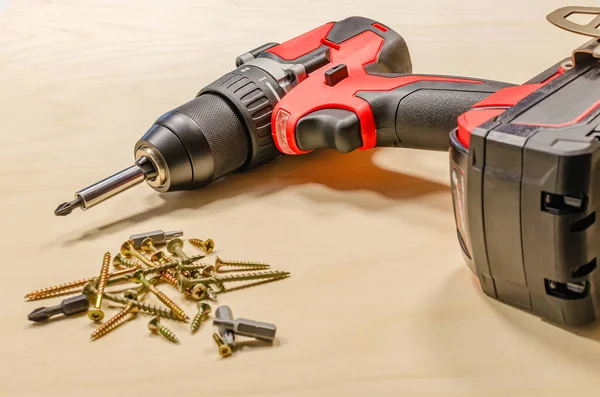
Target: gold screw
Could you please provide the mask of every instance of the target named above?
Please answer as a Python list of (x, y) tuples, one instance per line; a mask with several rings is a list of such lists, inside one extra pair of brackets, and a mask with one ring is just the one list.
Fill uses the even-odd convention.
[(123, 267), (127, 268), (131, 268), (135, 266), (136, 262), (133, 260), (125, 258), (121, 253), (118, 253), (113, 259), (113, 267), (116, 268), (123, 268)]
[(196, 264), (194, 265), (184, 265), (180, 267), (181, 274), (185, 276), (185, 277), (189, 277), (193, 274), (197, 273), (205, 277), (209, 277), (213, 275), (214, 271), (214, 265), (204, 264)]
[(140, 246), (140, 247), (144, 253), (145, 252), (149, 254), (154, 253), (160, 251), (154, 246), (152, 238), (145, 238), (142, 242)]
[(181, 320), (185, 320), (190, 319), (181, 308), (166, 295), (149, 282), (143, 275), (143, 271), (137, 271), (134, 276), (134, 280), (137, 280), (145, 286), (151, 292), (163, 303), (175, 313)]
[(139, 309), (130, 300), (122, 310), (99, 327), (91, 334), (91, 339), (95, 340), (105, 335), (124, 323), (124, 322), (135, 318)]
[[(165, 308), (160, 307), (146, 303), (134, 300), (129, 300), (123, 297), (105, 292), (104, 294), (104, 299), (118, 303), (126, 305), (129, 301), (136, 306), (140, 311), (158, 316), (175, 320), (182, 321), (175, 314), (171, 309)], [(93, 294), (97, 294), (97, 290), (91, 282), (84, 287), (83, 293), (87, 295)]]
[(198, 284), (192, 288), (190, 292), (190, 296), (194, 299), (199, 300), (209, 299), (216, 302), (217, 298), (215, 291), (209, 286), (202, 284)]
[(174, 254), (183, 261), (188, 260), (189, 260), (189, 258), (183, 251), (183, 240), (179, 239), (180, 238), (176, 238), (174, 239), (173, 239), (168, 242), (166, 247), (168, 252), (172, 254)]
[(92, 278), (75, 281), (59, 285), (43, 289), (32, 292), (25, 295), (25, 299), (27, 299), (31, 301), (45, 299), (58, 296), (64, 295), (75, 294), (81, 291), (80, 287), (91, 280)]
[(149, 330), (154, 333), (158, 333), (163, 336), (168, 340), (174, 343), (179, 343), (179, 341), (174, 333), (170, 330), (160, 323), (159, 317), (154, 317), (148, 324)]
[(196, 238), (192, 238), (187, 240), (194, 246), (200, 249), (206, 253), (206, 254), (210, 254), (214, 250), (215, 244), (213, 240), (211, 239), (203, 240), (205, 241)]
[(101, 305), (104, 291), (108, 277), (109, 266), (110, 264), (111, 256), (110, 252), (106, 252), (103, 257), (103, 261), (99, 278), (97, 290), (98, 291), (94, 307), (88, 310), (88, 317), (93, 321), (97, 322), (101, 321), (104, 317), (104, 313), (101, 309)]
[[(145, 265), (151, 268), (156, 266), (154, 261), (160, 261), (161, 264), (166, 264), (164, 253), (160, 251), (154, 246), (152, 238), (145, 238), (141, 244), (141, 249), (147, 253), (154, 253), (151, 259), (148, 259), (133, 247), (133, 242), (129, 241), (124, 243), (121, 248), (121, 253), (125, 248), (125, 252), (129, 252), (143, 261)], [(160, 274), (163, 280), (172, 286), (177, 287), (177, 280), (170, 271), (161, 271)]]
[(200, 327), (204, 319), (211, 313), (212, 309), (210, 305), (206, 303), (199, 303), (198, 306), (199, 310), (195, 317), (194, 318), (191, 325), (191, 329), (192, 333), (195, 333)]
[(139, 259), (142, 263), (149, 267), (154, 267), (155, 265), (146, 257), (134, 247), (133, 241), (129, 240), (124, 243), (123, 243), (121, 247), (120, 252), (122, 255), (130, 255), (134, 256)]
[(260, 270), (269, 269), (270, 265), (260, 262), (238, 261), (226, 261), (217, 256), (215, 263), (215, 271), (220, 272), (222, 267), (232, 267), (237, 268), (241, 270)]
[[(76, 289), (92, 281), (97, 282), (97, 276), (93, 276), (88, 278), (69, 282), (35, 291), (27, 294), (24, 298), (31, 300), (38, 300), (65, 294), (80, 292), (80, 289)], [(130, 268), (111, 273), (108, 278), (109, 279), (108, 284), (112, 281), (118, 279), (116, 278), (135, 272), (142, 267), (138, 267)]]
[(219, 354), (223, 357), (227, 357), (231, 355), (232, 353), (231, 347), (229, 345), (225, 344), (223, 340), (219, 334), (215, 333), (212, 334), (213, 338), (219, 348)]
[[(129, 289), (124, 292), (123, 296), (127, 299), (142, 301), (149, 291), (146, 287), (143, 285), (135, 289)], [(149, 279), (148, 280), (149, 283), (155, 286), (160, 282), (161, 278), (156, 276)]]

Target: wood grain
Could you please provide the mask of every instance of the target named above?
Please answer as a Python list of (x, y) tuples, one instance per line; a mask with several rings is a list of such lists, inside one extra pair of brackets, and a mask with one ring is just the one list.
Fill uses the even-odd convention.
[[(475, 76), (522, 83), (565, 56), (586, 39), (554, 28), (544, 20), (547, 12), (567, 4), (559, 0), (497, 1), (454, 0), (394, 1), (305, 0), (301, 2), (221, 0), (217, 1), (75, 0), (68, 1), (16, 0), (0, 6), (0, 112), (2, 143), (0, 158), (0, 196), (3, 266), (0, 307), (0, 394), (8, 396), (347, 396), (597, 396), (600, 389), (600, 328), (563, 329), (484, 297), (459, 255), (447, 179), (447, 154), (400, 150), (381, 150), (343, 155), (327, 152), (279, 160), (251, 173), (234, 175), (201, 191), (160, 195), (142, 186), (85, 213), (77, 212), (67, 218), (54, 218), (53, 209), (76, 190), (130, 164), (134, 142), (159, 115), (194, 96), (201, 87), (234, 67), (234, 57), (267, 41), (283, 41), (323, 23), (353, 15), (365, 15), (390, 25), (409, 41), (415, 72)], [(38, 303), (22, 303), (23, 293), (51, 284), (98, 273), (104, 250), (116, 250), (129, 233), (158, 229), (183, 229), (189, 236), (212, 237), (223, 257), (261, 260), (294, 274), (289, 280), (222, 295), (221, 302), (231, 305), (234, 314), (278, 324), (279, 342), (272, 348), (248, 345), (228, 361), (217, 356), (208, 325), (192, 338), (186, 325), (169, 323), (183, 342), (176, 347), (148, 334), (146, 316), (93, 343), (88, 340), (93, 327), (86, 317), (56, 321), (40, 326), (28, 324), (25, 317)], [(578, 1), (579, 5), (595, 5), (593, 1)], [(185, 307), (192, 314), (195, 306), (188, 302)]]

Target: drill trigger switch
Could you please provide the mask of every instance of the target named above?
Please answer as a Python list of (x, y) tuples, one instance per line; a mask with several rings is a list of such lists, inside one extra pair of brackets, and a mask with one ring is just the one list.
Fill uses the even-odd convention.
[(337, 84), (349, 76), (348, 69), (345, 64), (340, 64), (335, 66), (324, 72), (325, 78), (325, 84), (331, 87), (335, 86)]
[(296, 128), (296, 143), (301, 150), (311, 150), (321, 148), (331, 148), (343, 153), (347, 153), (359, 148), (363, 145), (360, 122), (356, 114), (351, 111), (343, 109), (328, 108), (315, 111), (301, 118), (298, 122)]

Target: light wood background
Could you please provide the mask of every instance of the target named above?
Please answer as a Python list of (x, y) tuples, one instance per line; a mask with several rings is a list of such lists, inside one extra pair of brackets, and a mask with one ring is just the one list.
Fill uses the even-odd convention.
[[(447, 174), (447, 154), (398, 150), (381, 150), (343, 155), (325, 151), (302, 157), (283, 158), (250, 173), (233, 176), (201, 191), (161, 195), (143, 185), (85, 213), (78, 211), (65, 219), (53, 216), (54, 207), (81, 188), (131, 164), (133, 144), (160, 114), (190, 99), (203, 86), (234, 67), (234, 57), (267, 41), (283, 41), (328, 21), (361, 14), (388, 24), (408, 39), (415, 72), (466, 75), (521, 83), (567, 55), (586, 39), (557, 29), (545, 21), (545, 14), (568, 3), (556, 0), (291, 1), (93, 0), (0, 0), (0, 196), (2, 264), (0, 279), (0, 394), (7, 396), (471, 396), (598, 396), (600, 385), (600, 326), (566, 330), (484, 297), (462, 259), (456, 239)], [(216, 354), (210, 322), (195, 336), (189, 335), (188, 326), (167, 321), (183, 342), (177, 347), (149, 334), (146, 315), (93, 343), (88, 338), (94, 327), (86, 316), (34, 326), (25, 317), (39, 303), (23, 303), (23, 295), (33, 289), (98, 273), (104, 251), (115, 252), (129, 234), (154, 229), (183, 229), (188, 237), (213, 238), (222, 257), (261, 260), (294, 274), (289, 280), (221, 295), (220, 303), (231, 305), (235, 315), (277, 323), (279, 340), (274, 347), (247, 346), (226, 361)], [(189, 301), (184, 307), (191, 315), (196, 307)], [(577, 0), (580, 5), (595, 5), (594, 1)]]

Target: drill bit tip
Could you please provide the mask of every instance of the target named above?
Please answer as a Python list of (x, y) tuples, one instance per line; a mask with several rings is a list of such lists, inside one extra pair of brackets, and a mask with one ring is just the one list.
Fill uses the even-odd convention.
[(35, 322), (40, 322), (48, 320), (50, 316), (46, 307), (41, 307), (32, 311), (28, 316), (28, 320)]
[(79, 197), (76, 198), (76, 199), (70, 202), (65, 202), (59, 205), (53, 213), (57, 216), (65, 216), (71, 213), (75, 208), (79, 208), (83, 207), (83, 200)]

